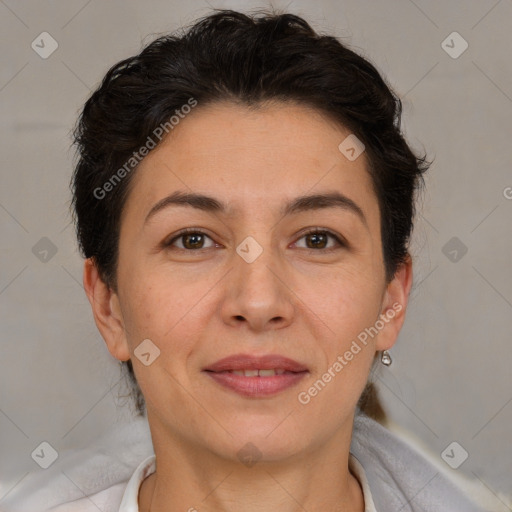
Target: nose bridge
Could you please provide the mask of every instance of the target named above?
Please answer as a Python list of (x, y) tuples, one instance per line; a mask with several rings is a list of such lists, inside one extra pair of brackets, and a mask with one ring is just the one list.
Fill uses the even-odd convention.
[(239, 239), (235, 248), (237, 255), (242, 261), (237, 261), (244, 269), (250, 273), (255, 271), (261, 272), (266, 265), (270, 265), (275, 259), (276, 241), (274, 236), (276, 220), (272, 215), (270, 210), (264, 205), (264, 200), (261, 196), (259, 200), (252, 199), (252, 207), (248, 210), (253, 213), (244, 213), (240, 218), (240, 224), (241, 230), (237, 233), (244, 238)]
[(279, 248), (273, 243), (272, 234), (269, 230), (262, 229), (255, 233), (247, 236), (240, 242), (236, 248), (237, 257), (235, 258), (236, 272), (243, 288), (249, 288), (252, 294), (260, 292), (267, 296), (271, 293), (275, 292), (274, 288), (280, 287), (280, 280), (277, 278), (276, 273), (280, 267)]
[(261, 223), (259, 229), (254, 230), (237, 245), (233, 260), (234, 268), (229, 274), (230, 281), (226, 291), (225, 300), (223, 311), (226, 316), (225, 321), (231, 321), (235, 318), (239, 320), (243, 318), (255, 329), (263, 329), (269, 322), (279, 320), (285, 323), (290, 320), (293, 309), (290, 299), (291, 293), (285, 284), (285, 273), (279, 253), (279, 247), (274, 243), (272, 231)]

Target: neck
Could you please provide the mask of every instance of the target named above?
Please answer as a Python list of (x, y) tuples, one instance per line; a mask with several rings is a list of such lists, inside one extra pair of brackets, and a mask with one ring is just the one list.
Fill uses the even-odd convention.
[(272, 460), (264, 455), (253, 465), (244, 465), (237, 458), (229, 459), (196, 444), (192, 445), (185, 439), (181, 439), (152, 430), (157, 464), (156, 471), (142, 482), (139, 495), (139, 512), (173, 512), (177, 511), (202, 512), (233, 512), (242, 509), (247, 512), (260, 512), (277, 509), (282, 512), (315, 511), (325, 510), (351, 512), (364, 512), (364, 502), (361, 488), (357, 480), (350, 472), (348, 466), (352, 421), (347, 433), (346, 429), (341, 430), (322, 446), (295, 454), (284, 459)]

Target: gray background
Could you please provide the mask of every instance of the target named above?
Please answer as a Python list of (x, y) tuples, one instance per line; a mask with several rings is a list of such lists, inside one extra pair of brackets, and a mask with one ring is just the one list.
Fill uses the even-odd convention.
[[(454, 473), (469, 475), (478, 485), (493, 510), (511, 510), (512, 464), (512, 392), (510, 330), (512, 307), (512, 230), (511, 122), (512, 118), (512, 0), (435, 1), (401, 0), (382, 2), (344, 0), (272, 2), (272, 6), (305, 16), (315, 29), (335, 34), (374, 62), (403, 100), (405, 132), (413, 147), (436, 159), (428, 176), (412, 244), (415, 261), (415, 282), (406, 323), (392, 354), (393, 366), (380, 369), (376, 378), (391, 419), (408, 430), (444, 464), (439, 454), (454, 440), (469, 453), (469, 458)], [(0, 192), (1, 263), (0, 268), (0, 303), (2, 334), (0, 372), (0, 500), (31, 474), (44, 471), (31, 458), (32, 451), (44, 440), (60, 452), (93, 444), (96, 438), (129, 418), (130, 410), (118, 396), (123, 390), (118, 364), (110, 357), (96, 328), (82, 285), (82, 266), (70, 221), (68, 184), (73, 161), (69, 135), (79, 109), (111, 64), (140, 51), (142, 43), (161, 33), (171, 31), (209, 12), (210, 6), (245, 10), (268, 7), (267, 2), (217, 1), (117, 1), (81, 0), (44, 2), (0, 0), (0, 32), (2, 55), (0, 78), (2, 181)], [(30, 46), (42, 31), (48, 31), (60, 46), (44, 60)], [(470, 45), (458, 58), (452, 58), (441, 45), (456, 30)], [(36, 245), (46, 236), (58, 249), (44, 258)], [(459, 40), (449, 44), (461, 49)]]

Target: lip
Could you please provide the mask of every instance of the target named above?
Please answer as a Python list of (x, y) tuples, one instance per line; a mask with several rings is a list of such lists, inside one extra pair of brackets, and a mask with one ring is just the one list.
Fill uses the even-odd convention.
[[(203, 372), (222, 386), (243, 396), (253, 398), (268, 397), (279, 393), (295, 385), (309, 373), (308, 368), (300, 363), (284, 356), (276, 355), (253, 356), (246, 354), (238, 354), (222, 359), (203, 369)], [(245, 369), (251, 370), (262, 369), (284, 369), (285, 373), (278, 375), (262, 377), (260, 376), (248, 377), (227, 372), (231, 370), (243, 370)]]
[(203, 369), (203, 371), (217, 372), (233, 370), (256, 369), (267, 369), (280, 368), (290, 372), (300, 372), (309, 371), (306, 366), (296, 361), (286, 357), (274, 354), (255, 356), (247, 354), (236, 354), (219, 360)]

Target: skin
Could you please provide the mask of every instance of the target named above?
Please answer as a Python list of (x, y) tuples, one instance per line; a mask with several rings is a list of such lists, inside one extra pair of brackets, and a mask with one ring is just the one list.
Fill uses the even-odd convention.
[[(300, 105), (275, 103), (255, 111), (226, 102), (195, 108), (138, 167), (121, 219), (117, 292), (104, 285), (91, 258), (84, 262), (84, 285), (98, 327), (112, 355), (122, 361), (131, 358), (145, 399), (158, 470), (143, 481), (139, 496), (140, 511), (236, 511), (242, 506), (245, 511), (364, 511), (362, 490), (347, 466), (356, 403), (365, 386), (376, 351), (392, 348), (403, 323), (412, 280), (411, 260), (400, 266), (392, 282), (386, 283), (380, 231), (380, 214), (364, 154), (350, 162), (337, 147), (351, 132), (317, 112)], [(221, 358), (237, 353), (284, 355), (307, 365), (310, 372), (299, 384), (270, 398), (245, 398), (220, 386), (201, 370)], [(306, 406), (298, 402), (298, 393), (306, 390), (326, 372), (360, 334), (397, 303), (403, 307), (367, 345)], [(345, 194), (362, 209), (366, 222), (347, 209), (333, 208), (306, 211), (283, 217), (278, 211), (284, 202), (301, 195), (336, 191)], [(143, 222), (154, 204), (176, 190), (207, 194), (229, 204), (228, 214), (206, 212), (187, 206), (170, 206)], [(135, 348), (148, 337), (160, 349), (160, 356), (148, 367), (133, 356)], [(235, 250), (248, 235), (255, 239), (264, 252), (249, 264)], [(329, 230), (345, 238), (349, 246), (340, 246), (332, 237), (316, 243), (302, 232), (311, 226)], [(263, 454), (256, 464), (247, 468), (236, 454), (249, 441)], [(178, 238), (172, 247), (162, 248), (160, 244), (188, 226), (208, 233), (198, 239)]]

